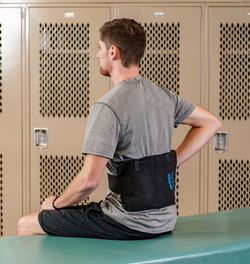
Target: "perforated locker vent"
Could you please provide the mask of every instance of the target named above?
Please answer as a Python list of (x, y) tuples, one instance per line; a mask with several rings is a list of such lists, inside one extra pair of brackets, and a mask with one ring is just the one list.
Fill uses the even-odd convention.
[(89, 113), (89, 24), (46, 24), (40, 24), (40, 108), (40, 114), (44, 117), (87, 117)]
[(2, 194), (3, 188), (3, 181), (2, 177), (3, 179), (2, 170), (3, 170), (2, 167), (3, 167), (2, 164), (2, 154), (0, 154), (0, 236), (3, 236), (3, 192)]
[(236, 208), (250, 206), (250, 164), (249, 160), (244, 161), (232, 160), (219, 160), (219, 205), (218, 209), (219, 211)]
[(177, 215), (179, 215), (179, 167), (177, 167), (176, 171), (175, 186), (175, 202), (177, 210)]
[(1, 37), (2, 33), (2, 26), (0, 22), (0, 113), (2, 113), (2, 35)]
[(219, 114), (223, 120), (227, 119), (240, 120), (247, 120), (250, 115), (250, 36), (250, 24), (227, 24), (220, 24), (220, 112)]
[[(84, 162), (84, 156), (78, 157), (77, 155), (76, 157), (70, 156), (72, 157), (54, 156), (56, 157), (44, 155), (46, 156), (41, 155), (40, 158), (40, 204), (48, 197), (53, 195), (55, 196), (59, 196), (63, 193), (70, 183), (75, 177), (82, 167)], [(86, 199), (83, 203), (87, 204), (89, 199)]]
[(180, 59), (180, 24), (168, 23), (164, 24), (152, 23), (145, 23), (144, 28), (146, 32), (147, 38), (147, 45), (144, 56), (141, 62), (140, 69), (140, 74), (148, 78), (153, 81), (158, 85), (166, 87), (170, 90), (179, 95)]

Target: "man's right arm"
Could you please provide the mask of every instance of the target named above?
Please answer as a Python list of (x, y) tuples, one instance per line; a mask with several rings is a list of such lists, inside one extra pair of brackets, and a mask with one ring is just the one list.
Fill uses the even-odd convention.
[(184, 139), (180, 146), (176, 149), (177, 159), (177, 166), (181, 165), (181, 164), (192, 156), (202, 148), (220, 128), (222, 123), (218, 120), (215, 116), (205, 109), (198, 105), (197, 104), (192, 113), (184, 120), (180, 123), (182, 124), (191, 126), (191, 128)]
[[(101, 180), (102, 175), (108, 161), (108, 158), (88, 154), (86, 156), (84, 164), (81, 170), (74, 179), (62, 195), (56, 200), (54, 204), (57, 208), (61, 208), (70, 206), (81, 202), (85, 199), (96, 189), (99, 184)], [(44, 210), (54, 210), (52, 203), (56, 196), (52, 196), (45, 199), (41, 207), (41, 211)]]

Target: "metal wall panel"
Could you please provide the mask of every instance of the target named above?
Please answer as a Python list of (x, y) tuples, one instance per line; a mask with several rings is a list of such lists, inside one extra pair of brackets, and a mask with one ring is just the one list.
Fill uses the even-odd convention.
[(22, 215), (22, 150), (21, 115), (22, 111), (21, 104), (21, 33), (21, 8), (0, 8), (0, 236), (15, 235), (17, 222)]
[[(73, 8), (31, 8), (30, 13), (30, 134), (30, 156), (31, 176), (30, 180), (31, 194), (31, 211), (37, 211), (45, 197), (52, 195), (60, 195), (79, 171), (84, 161), (81, 151), (83, 145), (86, 126), (91, 105), (110, 89), (110, 80), (99, 73), (99, 60), (95, 57), (98, 51), (99, 29), (102, 24), (110, 19), (110, 8)], [(105, 174), (102, 183), (94, 193), (90, 196), (90, 200), (98, 201), (104, 198), (107, 192), (107, 178)], [(46, 135), (48, 128), (48, 143), (44, 142)], [(37, 128), (37, 133), (34, 137), (34, 128)], [(41, 142), (34, 143), (35, 138)]]
[[(209, 165), (208, 208), (209, 212), (214, 211), (231, 209), (250, 205), (250, 198), (249, 194), (250, 186), (250, 143), (249, 139), (250, 129), (250, 37), (250, 19), (248, 15), (250, 10), (248, 7), (226, 7), (222, 8), (210, 8), (210, 60), (209, 64), (210, 76), (209, 96), (210, 100), (209, 105), (210, 111), (220, 118), (222, 125), (221, 132), (228, 132), (228, 147), (219, 151), (214, 148), (213, 142), (210, 142), (209, 151)], [(219, 138), (219, 143), (223, 144), (223, 138)]]
[[(141, 23), (145, 28), (147, 35), (147, 45), (146, 52), (142, 61), (140, 69), (140, 73), (158, 84), (166, 87), (182, 97), (200, 104), (201, 63), (201, 11), (200, 7), (147, 7), (143, 6), (139, 7), (124, 7), (118, 7), (117, 13), (119, 17), (128, 17), (133, 18)], [(200, 180), (200, 159), (198, 153), (177, 169), (176, 190), (176, 203), (179, 215), (199, 214), (199, 206), (200, 194), (199, 190)], [(174, 149), (181, 143), (189, 128), (180, 125), (174, 132), (172, 147)]]

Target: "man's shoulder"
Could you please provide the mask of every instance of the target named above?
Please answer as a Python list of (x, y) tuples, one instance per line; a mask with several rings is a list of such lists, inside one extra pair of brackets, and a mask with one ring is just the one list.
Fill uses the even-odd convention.
[(159, 85), (149, 79), (142, 76), (138, 76), (138, 77), (125, 81), (119, 83), (97, 101), (96, 104), (102, 104), (107, 105), (111, 107), (120, 107), (125, 102), (134, 101), (135, 98), (140, 98), (151, 96), (157, 98), (160, 96), (162, 99), (167, 98), (171, 100), (175, 99), (175, 94), (165, 87)]
[(132, 96), (132, 95), (131, 82), (130, 84), (125, 82), (120, 82), (115, 86), (107, 93), (99, 99), (96, 103), (100, 103), (110, 105), (115, 104), (123, 99), (125, 99), (124, 97)]
[(113, 87), (109, 92), (104, 95), (98, 100), (97, 100), (96, 104), (105, 104), (109, 105), (113, 103), (116, 100), (117, 96), (123, 91), (120, 91), (119, 87)]

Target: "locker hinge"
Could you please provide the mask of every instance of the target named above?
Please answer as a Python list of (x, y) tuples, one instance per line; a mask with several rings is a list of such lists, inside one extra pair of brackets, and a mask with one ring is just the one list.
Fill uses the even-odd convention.
[(22, 8), (21, 13), (21, 19), (24, 19), (26, 15), (24, 8), (23, 10)]
[(109, 10), (109, 19), (111, 22), (112, 16), (111, 7)]

